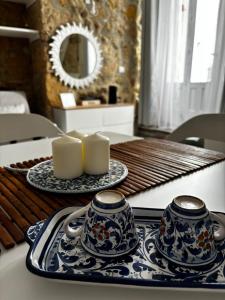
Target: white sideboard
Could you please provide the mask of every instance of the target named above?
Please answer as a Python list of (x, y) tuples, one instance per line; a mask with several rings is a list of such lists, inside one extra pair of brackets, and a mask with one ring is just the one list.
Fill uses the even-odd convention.
[(103, 105), (95, 107), (76, 107), (73, 109), (63, 109), (53, 108), (54, 122), (65, 132), (73, 130), (77, 130), (88, 133), (99, 131), (110, 131), (129, 135), (133, 135), (134, 119), (134, 105), (127, 105)]

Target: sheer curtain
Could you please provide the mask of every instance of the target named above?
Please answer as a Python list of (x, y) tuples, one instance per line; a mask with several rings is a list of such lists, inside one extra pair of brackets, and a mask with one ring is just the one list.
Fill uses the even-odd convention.
[(217, 28), (216, 42), (215, 45), (214, 62), (212, 72), (212, 77), (211, 84), (207, 87), (205, 95), (205, 108), (206, 106), (205, 112), (210, 113), (225, 112), (223, 108), (225, 105), (225, 100), (223, 96), (223, 92), (225, 95), (225, 87), (224, 83), (225, 75), (225, 1), (221, 0), (220, 3), (219, 8)]
[(156, 128), (168, 130), (172, 130), (186, 120), (194, 115), (206, 112), (220, 112), (222, 94), (224, 81), (224, 67), (225, 59), (224, 55), (225, 43), (224, 37), (225, 33), (224, 21), (225, 1), (220, 1), (220, 5), (217, 28), (216, 45), (217, 50), (215, 56), (212, 72), (212, 80), (209, 84), (204, 86), (204, 90), (201, 94), (202, 99), (198, 103), (193, 100), (194, 88), (190, 84), (190, 78), (187, 78), (187, 71), (191, 72), (191, 66), (192, 60), (189, 42), (192, 38), (188, 30), (190, 27), (190, 22), (194, 23), (196, 4), (196, 0), (145, 0), (143, 10), (145, 23), (143, 24), (142, 71), (142, 87), (139, 114), (139, 124)]

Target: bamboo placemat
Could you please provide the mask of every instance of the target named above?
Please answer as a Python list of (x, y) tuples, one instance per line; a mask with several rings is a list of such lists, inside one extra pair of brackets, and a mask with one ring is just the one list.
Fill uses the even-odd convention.
[[(128, 177), (121, 183), (114, 188), (121, 192), (127, 197), (159, 185), (179, 177), (201, 169), (208, 166), (225, 159), (225, 155), (223, 154), (208, 150), (164, 140), (152, 139), (144, 139), (115, 145), (111, 146), (111, 157), (125, 163), (129, 171)], [(4, 167), (0, 168), (0, 241), (6, 248), (10, 248), (19, 243), (24, 242), (24, 233), (28, 227), (37, 221), (47, 218), (51, 213), (57, 209), (69, 206), (82, 206), (87, 204), (93, 197), (93, 193), (76, 195), (62, 194), (56, 194), (38, 190), (28, 184), (24, 175), (7, 171)], [(40, 162), (51, 158), (47, 157), (15, 164), (10, 166), (24, 168), (31, 167)]]

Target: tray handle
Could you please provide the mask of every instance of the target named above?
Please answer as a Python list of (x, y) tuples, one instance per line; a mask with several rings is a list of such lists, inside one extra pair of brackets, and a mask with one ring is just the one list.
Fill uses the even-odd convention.
[(39, 221), (33, 225), (29, 227), (25, 234), (25, 238), (27, 243), (31, 246), (32, 246), (34, 242), (42, 228), (44, 224), (45, 220), (41, 220), (43, 221)]

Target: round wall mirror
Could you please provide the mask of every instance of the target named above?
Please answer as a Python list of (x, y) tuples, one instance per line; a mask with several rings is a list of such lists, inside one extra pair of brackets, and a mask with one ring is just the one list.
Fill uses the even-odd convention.
[(62, 25), (53, 38), (53, 42), (50, 44), (51, 50), (49, 51), (50, 59), (52, 63), (52, 67), (56, 76), (59, 76), (60, 81), (67, 85), (71, 87), (81, 88), (87, 86), (95, 80), (97, 76), (100, 72), (102, 65), (102, 56), (99, 43), (93, 33), (86, 28), (80, 25), (72, 24), (72, 25), (68, 23), (66, 26)]
[(87, 38), (82, 35), (78, 34), (73, 34), (64, 39), (61, 45), (60, 50), (60, 59), (62, 66), (66, 73), (75, 78), (84, 78), (88, 76), (94, 72), (96, 64), (97, 57), (95, 49), (93, 45)]

